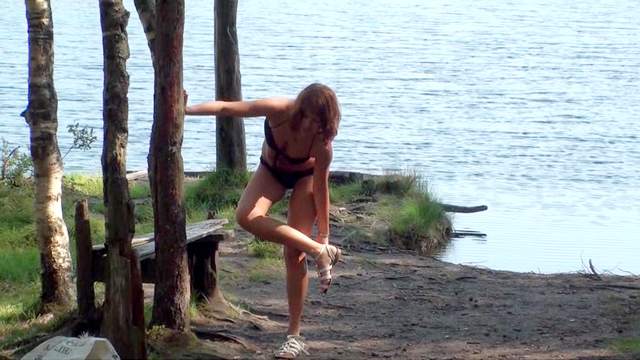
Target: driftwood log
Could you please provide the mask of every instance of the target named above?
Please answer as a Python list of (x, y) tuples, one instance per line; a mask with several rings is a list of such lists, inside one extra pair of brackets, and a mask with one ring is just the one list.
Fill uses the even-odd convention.
[(488, 209), (489, 208), (485, 205), (475, 206), (462, 206), (440, 203), (438, 204), (442, 207), (445, 212), (464, 213), (472, 213), (484, 211)]

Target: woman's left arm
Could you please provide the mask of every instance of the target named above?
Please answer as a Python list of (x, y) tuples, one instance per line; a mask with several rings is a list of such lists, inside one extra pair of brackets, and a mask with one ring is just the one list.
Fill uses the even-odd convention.
[(317, 228), (318, 232), (316, 241), (326, 244), (329, 240), (329, 208), (330, 204), (329, 193), (329, 167), (333, 156), (331, 143), (325, 144), (321, 141), (317, 146), (317, 150), (315, 156), (315, 163), (313, 179), (313, 189), (314, 199), (317, 217)]

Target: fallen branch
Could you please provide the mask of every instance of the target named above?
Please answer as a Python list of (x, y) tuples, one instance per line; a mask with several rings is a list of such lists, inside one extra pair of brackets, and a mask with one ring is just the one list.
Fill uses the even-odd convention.
[(597, 273), (591, 260), (590, 258), (589, 261), (589, 267), (591, 271), (593, 278), (595, 278), (597, 280), (602, 280), (601, 276)]
[(484, 211), (488, 209), (487, 205), (473, 206), (469, 207), (465, 206), (452, 205), (450, 204), (438, 203), (443, 209), (445, 212), (464, 213), (472, 213)]

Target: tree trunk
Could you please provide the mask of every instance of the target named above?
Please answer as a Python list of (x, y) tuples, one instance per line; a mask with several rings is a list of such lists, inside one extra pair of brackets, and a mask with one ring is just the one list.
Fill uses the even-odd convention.
[(73, 301), (71, 273), (72, 269), (67, 228), (62, 215), (62, 186), (63, 166), (57, 140), (57, 97), (54, 86), (53, 77), (54, 54), (53, 47), (53, 24), (50, 4), (49, 0), (26, 0), (28, 31), (29, 60), (28, 89), (28, 105), (23, 114), (30, 128), (30, 148), (34, 169), (35, 203), (35, 219), (36, 235), (39, 245), (42, 269), (41, 278), (42, 292), (41, 296), (42, 306), (41, 311), (48, 311), (51, 305), (71, 306)]
[(181, 151), (183, 136), (184, 114), (182, 79), (182, 58), (184, 19), (184, 0), (158, 0), (156, 6), (156, 27), (157, 31), (154, 48), (156, 58), (154, 108), (154, 118), (149, 155), (149, 176), (153, 201), (156, 256), (156, 281), (152, 319), (152, 325), (163, 325), (174, 330), (187, 331), (189, 324), (188, 311), (190, 295), (190, 284), (186, 246), (186, 224), (183, 200), (183, 165)]
[(135, 277), (139, 265), (130, 245), (135, 230), (133, 204), (130, 200), (126, 172), (126, 151), (128, 136), (128, 97), (129, 78), (126, 68), (126, 62), (129, 57), (128, 39), (126, 29), (129, 13), (123, 6), (122, 0), (99, 0), (102, 30), (104, 67), (103, 115), (104, 135), (102, 161), (104, 200), (106, 210), (105, 217), (106, 244), (108, 251), (108, 275), (106, 282), (104, 332), (122, 358), (146, 358), (142, 284), (139, 277)]
[(152, 61), (155, 69), (155, 44), (154, 46), (156, 35), (156, 7), (155, 0), (133, 0), (146, 37), (150, 51)]
[[(242, 100), (238, 43), (236, 27), (237, 0), (215, 0), (214, 18), (215, 22), (215, 66), (216, 100), (235, 101)], [(244, 123), (242, 118), (217, 116), (216, 121), (216, 169), (227, 168), (240, 171), (247, 171)]]

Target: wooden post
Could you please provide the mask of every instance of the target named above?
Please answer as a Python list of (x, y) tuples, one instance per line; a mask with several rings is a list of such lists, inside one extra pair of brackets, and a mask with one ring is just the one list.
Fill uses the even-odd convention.
[[(216, 100), (235, 101), (242, 100), (238, 42), (236, 27), (237, 0), (215, 0), (214, 20), (215, 24), (214, 36), (215, 40), (215, 76)], [(242, 118), (217, 116), (216, 121), (216, 169), (226, 168), (241, 171), (247, 171), (244, 122)]]
[(128, 133), (128, 97), (129, 78), (126, 68), (126, 62), (129, 56), (128, 40), (126, 31), (129, 15), (121, 0), (99, 0), (102, 31), (104, 62), (103, 118), (104, 126), (104, 137), (102, 159), (103, 185), (104, 190), (106, 243), (108, 251), (108, 275), (106, 280), (105, 311), (103, 330), (121, 358), (146, 359), (143, 299), (137, 259), (131, 248), (131, 242), (135, 230), (133, 204), (129, 197), (128, 182), (126, 176), (126, 152)]
[(193, 294), (197, 301), (207, 301), (211, 300), (218, 295), (219, 291), (217, 284), (217, 267), (216, 262), (218, 247), (218, 242), (214, 241), (204, 241), (192, 245), (191, 257), (193, 266), (191, 271), (193, 288)]
[(156, 59), (155, 77), (154, 118), (149, 155), (149, 175), (154, 214), (156, 269), (156, 280), (152, 318), (152, 325), (162, 325), (173, 330), (188, 331), (189, 319), (190, 281), (186, 245), (186, 216), (183, 201), (183, 163), (181, 154), (184, 120), (184, 104), (182, 83), (184, 12), (184, 0), (156, 0), (156, 35), (154, 47)]
[(76, 249), (77, 259), (77, 294), (78, 312), (80, 320), (86, 322), (90, 322), (95, 313), (95, 297), (92, 273), (92, 243), (89, 216), (88, 201), (85, 199), (76, 202), (75, 215)]

